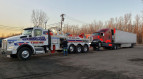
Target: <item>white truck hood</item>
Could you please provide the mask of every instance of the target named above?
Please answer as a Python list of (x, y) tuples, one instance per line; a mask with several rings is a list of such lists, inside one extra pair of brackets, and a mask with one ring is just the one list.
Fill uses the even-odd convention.
[(11, 41), (15, 41), (19, 40), (21, 36), (24, 36), (22, 35), (17, 35), (19, 36), (15, 36), (4, 39), (4, 40)]

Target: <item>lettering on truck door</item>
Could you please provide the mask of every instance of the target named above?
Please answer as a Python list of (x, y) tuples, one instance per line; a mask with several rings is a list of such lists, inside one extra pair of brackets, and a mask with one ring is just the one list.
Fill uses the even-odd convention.
[(30, 41), (31, 41), (31, 45), (32, 44), (35, 46), (42, 46), (44, 42), (45, 40), (46, 42), (46, 38), (44, 37), (41, 29), (35, 29), (34, 32), (34, 37), (32, 37)]

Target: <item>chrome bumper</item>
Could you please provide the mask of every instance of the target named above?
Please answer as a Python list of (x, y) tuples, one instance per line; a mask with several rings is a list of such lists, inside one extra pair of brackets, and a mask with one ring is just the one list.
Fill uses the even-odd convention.
[(0, 53), (2, 55), (8, 55), (12, 54), (12, 51), (7, 51), (2, 49)]

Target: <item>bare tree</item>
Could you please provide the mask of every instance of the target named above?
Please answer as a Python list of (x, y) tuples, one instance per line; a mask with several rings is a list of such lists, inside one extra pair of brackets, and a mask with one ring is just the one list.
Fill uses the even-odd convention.
[(46, 23), (47, 23), (48, 18), (46, 14), (46, 13), (41, 10), (33, 10), (32, 13), (32, 17), (31, 15), (32, 22), (34, 26), (39, 26), (44, 28), (45, 24)]

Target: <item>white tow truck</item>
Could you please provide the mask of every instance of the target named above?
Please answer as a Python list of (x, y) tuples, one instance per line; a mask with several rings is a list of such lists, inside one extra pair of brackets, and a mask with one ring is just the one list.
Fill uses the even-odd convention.
[(88, 52), (90, 44), (89, 46), (89, 40), (85, 38), (81, 38), (77, 36), (76, 37), (68, 36), (67, 35), (62, 33), (63, 34), (58, 33), (54, 34), (54, 33), (52, 34), (50, 30), (46, 30), (40, 27), (32, 27), (30, 28), (25, 28), (22, 34), (22, 35), (10, 37), (2, 40), (2, 51), (1, 53), (5, 55), (10, 56), (12, 58), (18, 57), (21, 60), (26, 60), (30, 58), (32, 56), (30, 55), (39, 54), (44, 54), (48, 52), (49, 51), (51, 51), (53, 53), (56, 51), (62, 51), (62, 46), (61, 44), (64, 38), (66, 38), (68, 41), (68, 51), (69, 53), (73, 53), (78, 52), (76, 53), (84, 52)]

